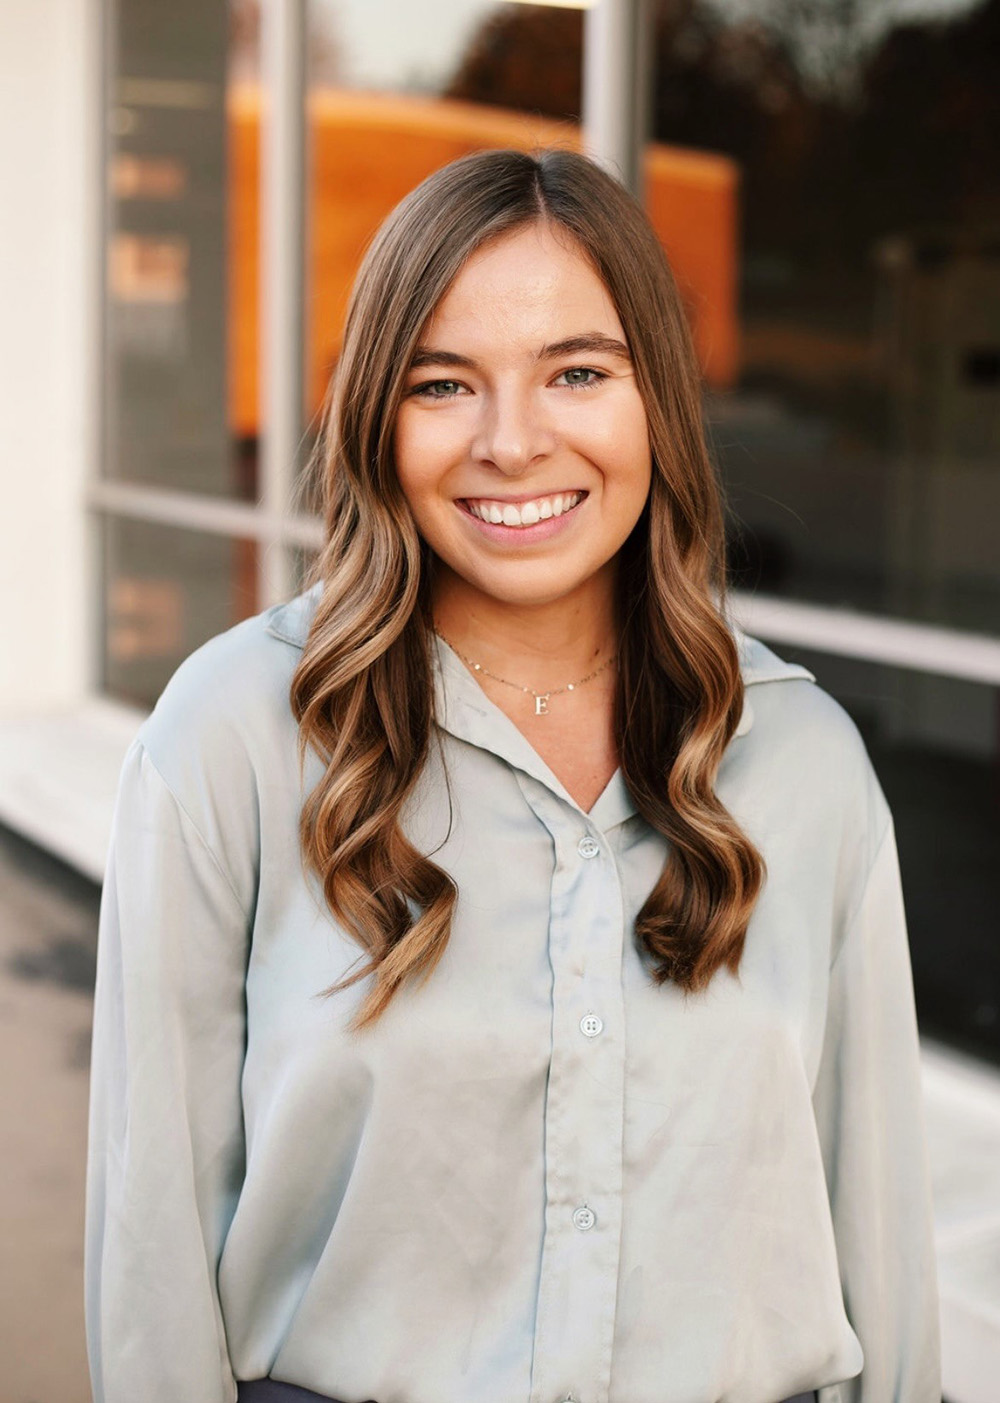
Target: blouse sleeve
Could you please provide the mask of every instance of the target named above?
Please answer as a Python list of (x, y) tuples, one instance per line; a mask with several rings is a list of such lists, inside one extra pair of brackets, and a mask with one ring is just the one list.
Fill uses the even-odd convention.
[(245, 979), (249, 920), (226, 873), (137, 738), (126, 755), (121, 773), (100, 911), (91, 1070), (85, 1228), (85, 1317), (94, 1403), (234, 1403), (236, 1392), (217, 1288), (219, 1258), (242, 1181), (245, 1157), (240, 1085), (245, 1046)]
[(919, 1047), (908, 942), (894, 829), (889, 819), (858, 905), (832, 964), (823, 1048), (813, 1098), (829, 1192), (845, 1308), (865, 1355), (861, 1375), (845, 1383), (819, 1390), (819, 1403), (941, 1403), (939, 1312), (932, 1206), (924, 1121)]

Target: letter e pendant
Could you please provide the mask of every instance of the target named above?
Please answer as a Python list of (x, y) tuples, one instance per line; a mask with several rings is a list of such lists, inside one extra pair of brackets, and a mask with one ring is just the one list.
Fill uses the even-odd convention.
[(550, 694), (540, 694), (535, 696), (535, 715), (549, 714), (548, 702)]

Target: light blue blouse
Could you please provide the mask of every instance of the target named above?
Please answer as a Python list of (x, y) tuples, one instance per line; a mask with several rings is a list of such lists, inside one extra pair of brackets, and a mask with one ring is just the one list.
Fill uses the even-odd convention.
[(403, 989), (371, 1031), (349, 1036), (345, 1026), (367, 983), (325, 999), (320, 992), (364, 957), (325, 908), (316, 878), (302, 874), (297, 827), (302, 798), (321, 773), (313, 755), (301, 788), (288, 687), (318, 594), (315, 589), (212, 638), (179, 668), (124, 758), (101, 910), (92, 1061), (86, 1218), (86, 1329), (95, 1403), (234, 1403), (237, 1380), (272, 1376), (351, 1403), (768, 1403), (817, 1387), (819, 1403), (940, 1403), (938, 1301), (911, 972), (891, 816), (855, 725), (810, 675), (736, 629), (748, 701), (719, 773), (718, 794), (765, 855), (769, 875), (751, 922), (738, 978), (722, 969), (699, 996), (653, 982), (632, 925), (666, 858), (666, 841), (638, 814), (619, 771), (587, 814), (448, 645), (434, 639), (437, 738), (403, 818), (408, 836), (454, 876), (460, 894), (450, 943), (429, 981)]

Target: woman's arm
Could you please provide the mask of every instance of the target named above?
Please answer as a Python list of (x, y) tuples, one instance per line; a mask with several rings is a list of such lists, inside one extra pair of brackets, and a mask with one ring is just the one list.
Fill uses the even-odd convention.
[(240, 1086), (246, 1037), (245, 988), (249, 917), (229, 876), (150, 758), (140, 734), (126, 756), (121, 773), (100, 915), (92, 1056), (86, 1203), (85, 1292), (87, 1344), (95, 1403), (234, 1403), (236, 1392), (217, 1292), (217, 1266), (244, 1172), (244, 1141)]
[(819, 1403), (941, 1403), (938, 1293), (930, 1184), (926, 1149), (918, 1038), (907, 933), (893, 825), (889, 818), (859, 903), (848, 924), (831, 969), (824, 1046), (813, 1097), (828, 1184), (846, 1312), (865, 1352), (862, 1374), (851, 1382), (819, 1391)]

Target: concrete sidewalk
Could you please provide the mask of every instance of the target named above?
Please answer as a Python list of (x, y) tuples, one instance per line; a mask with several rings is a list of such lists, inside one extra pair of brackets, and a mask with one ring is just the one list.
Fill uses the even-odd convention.
[(0, 1357), (3, 1361), (2, 1403), (89, 1403), (91, 1396), (85, 1350), (82, 1295), (85, 1155), (88, 1101), (88, 1076), (99, 890), (92, 883), (8, 831), (0, 830), (0, 1125), (0, 1240), (4, 1245), (4, 1269), (0, 1274)]

